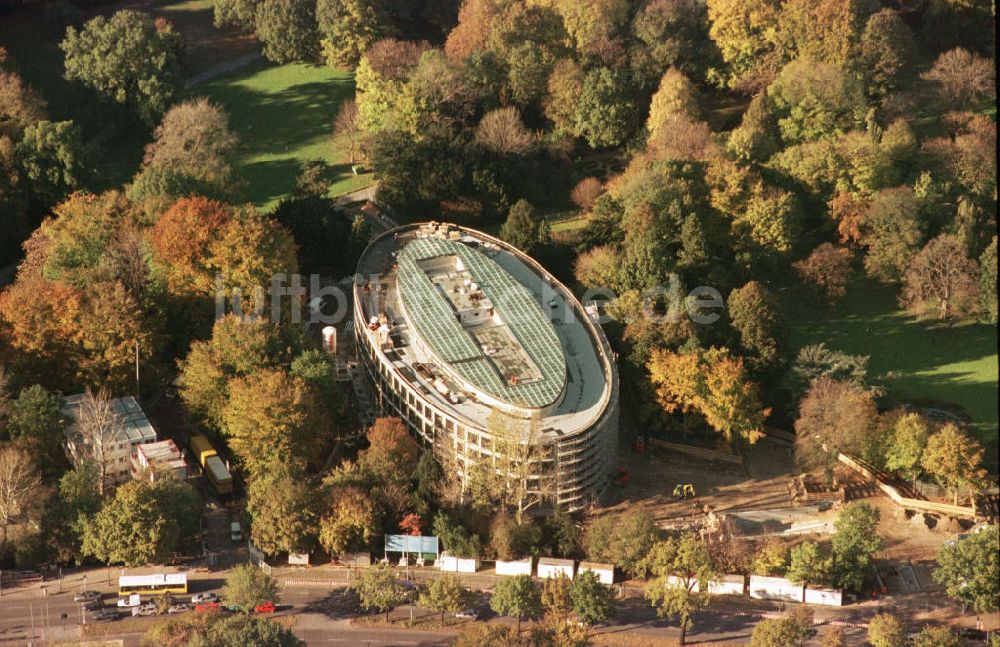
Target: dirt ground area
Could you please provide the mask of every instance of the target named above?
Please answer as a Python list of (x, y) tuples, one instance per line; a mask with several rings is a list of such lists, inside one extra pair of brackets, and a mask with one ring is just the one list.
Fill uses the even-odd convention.
[[(619, 464), (630, 473), (630, 483), (622, 487), (613, 485), (602, 513), (641, 509), (646, 511), (659, 523), (672, 523), (697, 516), (697, 505), (710, 505), (715, 511), (750, 510), (790, 507), (788, 483), (796, 473), (788, 446), (766, 438), (750, 450), (744, 467), (729, 464), (704, 461), (650, 446), (644, 454), (638, 454), (630, 447), (622, 446), (619, 451)], [(694, 485), (696, 500), (677, 501), (672, 494), (676, 484)]]

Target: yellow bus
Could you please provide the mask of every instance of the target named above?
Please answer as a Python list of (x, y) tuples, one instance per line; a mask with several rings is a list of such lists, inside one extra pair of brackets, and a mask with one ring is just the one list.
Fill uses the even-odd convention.
[(172, 573), (168, 574), (159, 574), (135, 576), (120, 576), (119, 581), (119, 597), (127, 597), (134, 594), (146, 596), (155, 596), (167, 592), (175, 594), (184, 594), (188, 592), (187, 575), (183, 573)]

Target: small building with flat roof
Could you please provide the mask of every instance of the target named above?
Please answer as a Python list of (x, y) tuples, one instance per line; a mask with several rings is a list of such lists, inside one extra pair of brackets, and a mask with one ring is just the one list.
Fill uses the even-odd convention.
[(81, 393), (65, 397), (62, 412), (68, 422), (65, 432), (65, 446), (71, 462), (76, 466), (88, 461), (103, 467), (106, 481), (113, 483), (121, 483), (131, 479), (133, 455), (137, 446), (153, 443), (157, 440), (156, 432), (134, 397), (129, 395), (109, 401), (112, 415), (108, 416), (100, 435), (88, 437), (81, 433), (79, 423), (86, 395)]
[(132, 474), (134, 478), (145, 478), (154, 481), (165, 474), (170, 474), (181, 480), (185, 480), (187, 476), (187, 465), (182, 453), (171, 438), (151, 443), (138, 445), (133, 456), (132, 467)]

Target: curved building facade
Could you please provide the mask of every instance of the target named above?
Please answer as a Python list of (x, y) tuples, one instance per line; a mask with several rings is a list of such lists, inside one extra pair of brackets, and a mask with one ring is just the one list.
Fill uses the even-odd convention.
[(475, 465), (491, 467), (525, 481), (531, 501), (527, 507), (542, 513), (556, 503), (562, 510), (577, 510), (599, 499), (611, 480), (618, 438), (618, 376), (612, 353), (603, 332), (571, 293), (528, 256), (500, 240), (468, 228), (433, 222), (401, 226), (374, 239), (361, 257), (354, 285), (354, 322), (359, 359), (379, 414), (403, 418), (420, 442), (447, 451), (463, 480)]

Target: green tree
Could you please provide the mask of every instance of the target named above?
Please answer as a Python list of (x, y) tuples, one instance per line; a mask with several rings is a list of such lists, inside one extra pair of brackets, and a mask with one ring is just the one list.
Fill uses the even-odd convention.
[(98, 488), (99, 472), (92, 462), (86, 461), (66, 473), (60, 478), (57, 495), (47, 508), (47, 515), (43, 522), (43, 530), (47, 544), (60, 561), (80, 560), (83, 533), (89, 521), (101, 508), (101, 496)]
[(864, 581), (866, 571), (873, 555), (883, 549), (884, 544), (877, 532), (880, 515), (878, 510), (865, 503), (853, 503), (843, 509), (834, 523), (834, 532), (832, 536), (832, 571), (836, 584), (847, 590), (860, 591)]
[(614, 147), (622, 144), (633, 134), (638, 122), (638, 108), (631, 83), (622, 72), (617, 72), (605, 67), (597, 67), (587, 73), (576, 101), (574, 124), (574, 133), (578, 136), (583, 137), (592, 148)]
[(278, 595), (278, 582), (256, 564), (242, 564), (234, 568), (229, 574), (226, 579), (222, 594), (228, 606), (236, 607), (245, 613), (250, 613), (257, 605), (268, 602), (276, 604), (279, 600)]
[(198, 495), (188, 484), (174, 479), (162, 478), (153, 483), (143, 480), (132, 480), (118, 487), (113, 498), (105, 500), (100, 510), (84, 527), (82, 546), (82, 553), (109, 564), (120, 563), (130, 567), (165, 562), (197, 533), (200, 502)]
[(501, 237), (512, 245), (529, 253), (540, 245), (548, 243), (550, 234), (548, 224), (543, 217), (538, 215), (532, 205), (526, 200), (522, 199), (515, 203), (510, 210), (506, 221), (501, 229)]
[(586, 536), (586, 551), (589, 558), (595, 561), (612, 563), (630, 575), (641, 573), (641, 563), (658, 537), (657, 527), (651, 517), (643, 511), (633, 511), (601, 517), (590, 528)]
[(607, 624), (614, 615), (616, 606), (614, 594), (611, 588), (601, 582), (596, 574), (591, 571), (585, 571), (577, 574), (569, 590), (569, 596), (572, 602), (573, 611), (580, 620), (587, 625)]
[(943, 545), (937, 556), (938, 567), (933, 571), (934, 580), (944, 586), (949, 596), (970, 607), (978, 613), (994, 613), (1000, 608), (1000, 562), (998, 546), (1000, 539), (1000, 532), (997, 525), (993, 525), (958, 541)]
[(541, 610), (540, 594), (536, 585), (529, 575), (517, 575), (499, 580), (492, 593), (490, 603), (492, 610), (501, 615), (514, 615), (517, 619), (517, 632), (520, 633), (522, 618), (539, 614)]
[(740, 213), (733, 218), (731, 229), (735, 240), (733, 245), (738, 259), (744, 263), (755, 266), (772, 267), (787, 258), (798, 244), (802, 229), (803, 215), (797, 198), (792, 193), (772, 188), (768, 188), (754, 192), (748, 199)]
[(886, 282), (894, 282), (902, 279), (911, 260), (917, 253), (923, 240), (920, 223), (920, 202), (910, 187), (897, 187), (879, 191), (872, 197), (870, 205), (861, 222), (862, 244), (868, 248), (863, 263), (870, 276)]
[(928, 421), (920, 414), (916, 412), (903, 413), (893, 420), (891, 429), (892, 440), (887, 450), (885, 465), (886, 469), (897, 471), (915, 483), (916, 479), (920, 476), (922, 457), (930, 432)]
[(868, 19), (860, 39), (860, 59), (869, 94), (878, 97), (886, 97), (906, 80), (905, 75), (911, 66), (916, 45), (912, 31), (896, 12), (886, 8), (871, 15)]
[(320, 429), (318, 423), (321, 414), (314, 399), (302, 380), (291, 376), (282, 369), (263, 369), (245, 377), (234, 378), (228, 385), (229, 399), (222, 413), (222, 428), (231, 448), (251, 477), (259, 476), (275, 461), (288, 462), (305, 461), (319, 441)]
[(953, 491), (954, 504), (958, 505), (961, 488), (976, 489), (982, 486), (987, 472), (980, 466), (985, 451), (978, 441), (960, 430), (956, 424), (950, 422), (945, 424), (928, 439), (921, 461), (924, 472), (930, 475), (942, 485)]
[(8, 423), (8, 431), (12, 439), (22, 439), (35, 443), (40, 453), (41, 467), (47, 472), (58, 471), (65, 462), (63, 451), (64, 433), (66, 425), (62, 412), (63, 400), (61, 394), (47, 390), (43, 386), (35, 384), (22, 389), (18, 396), (11, 402)]
[(206, 643), (215, 647), (245, 647), (249, 645), (256, 647), (305, 647), (306, 643), (295, 636), (291, 630), (270, 619), (240, 614), (228, 617), (220, 618), (210, 628)]
[(923, 629), (913, 637), (910, 644), (914, 647), (961, 647), (964, 643), (960, 636), (947, 626), (941, 626), (925, 625)]
[(778, 125), (783, 140), (787, 143), (799, 143), (849, 131), (860, 124), (867, 110), (862, 86), (855, 78), (836, 65), (806, 60), (797, 60), (787, 65), (775, 81), (768, 89), (768, 94), (773, 102)]
[(986, 322), (996, 324), (998, 320), (997, 277), (998, 258), (997, 253), (997, 237), (995, 236), (979, 258), (980, 270), (980, 303), (981, 319)]
[(40, 121), (25, 128), (17, 147), (17, 155), (26, 178), (31, 181), (30, 191), (46, 204), (52, 204), (60, 200), (73, 190), (79, 187), (84, 176), (87, 157), (80, 128), (71, 121), (52, 122)]
[(295, 346), (283, 328), (264, 319), (245, 319), (232, 314), (215, 321), (210, 340), (194, 342), (187, 357), (180, 362), (180, 395), (186, 407), (196, 420), (217, 430), (223, 427), (223, 415), (229, 396), (229, 381), (235, 377), (246, 377), (262, 369), (275, 367), (287, 361), (290, 347)]
[(795, 401), (800, 399), (816, 380), (823, 376), (840, 381), (846, 381), (863, 388), (867, 381), (867, 367), (869, 358), (865, 356), (852, 355), (826, 348), (825, 344), (820, 343), (803, 347), (799, 352), (789, 372), (788, 381), (790, 390)]
[(726, 301), (731, 325), (740, 334), (741, 344), (751, 358), (752, 365), (758, 369), (773, 367), (781, 361), (783, 346), (780, 340), (784, 338), (785, 325), (779, 314), (777, 302), (769, 291), (756, 281), (751, 281), (742, 287), (732, 291)]
[(361, 575), (352, 583), (351, 588), (359, 597), (362, 608), (385, 613), (386, 622), (388, 622), (388, 615), (390, 610), (406, 601), (408, 596), (407, 590), (397, 578), (393, 569), (389, 564), (379, 564), (363, 571)]
[(750, 647), (802, 647), (808, 637), (811, 626), (805, 625), (794, 617), (786, 616), (785, 617), (764, 619), (756, 624), (751, 635)]
[(740, 125), (730, 133), (727, 143), (727, 150), (739, 160), (762, 162), (768, 160), (780, 147), (780, 135), (773, 102), (766, 93), (760, 93), (752, 99), (741, 119)]
[(245, 32), (254, 32), (255, 13), (260, 0), (213, 0), (213, 22), (216, 28), (221, 28), (227, 26), (234, 26)]
[(444, 548), (452, 555), (462, 558), (476, 558), (481, 556), (481, 541), (478, 534), (472, 533), (463, 526), (455, 523), (444, 510), (440, 510), (433, 519), (432, 528), (433, 535), (438, 536)]
[(320, 46), (315, 13), (316, 4), (297, 0), (260, 0), (255, 11), (254, 23), (256, 34), (263, 44), (263, 54), (269, 60), (278, 64), (294, 62), (316, 62), (319, 58)]
[(442, 576), (432, 579), (425, 591), (420, 594), (418, 604), (441, 614), (441, 622), (443, 626), (445, 613), (456, 613), (460, 611), (468, 604), (469, 592), (462, 583), (461, 578), (454, 574), (443, 574)]
[(868, 632), (868, 639), (872, 647), (904, 647), (907, 643), (907, 634), (905, 625), (898, 617), (890, 613), (879, 613), (869, 621)]
[(391, 35), (392, 28), (386, 15), (384, 3), (379, 0), (318, 0), (316, 7), (316, 17), (321, 37), (322, 54), (327, 64), (333, 67), (344, 66), (352, 67), (356, 65), (364, 52), (375, 42), (381, 38)]
[(268, 469), (248, 484), (247, 510), (252, 520), (250, 535), (253, 542), (260, 550), (269, 555), (285, 552), (306, 552), (315, 540), (316, 522), (313, 506), (316, 493), (298, 469), (285, 463), (278, 461), (271, 464)]
[(811, 584), (824, 584), (829, 576), (832, 564), (829, 556), (825, 555), (819, 546), (814, 542), (806, 541), (791, 549), (789, 568), (784, 576), (790, 581), (803, 586), (803, 595), (802, 602), (805, 603), (805, 589)]
[(656, 610), (658, 615), (670, 619), (676, 617), (679, 623), (680, 633), (679, 643), (684, 646), (688, 630), (693, 626), (692, 613), (708, 605), (709, 598), (708, 591), (709, 582), (717, 577), (708, 547), (693, 533), (687, 533), (655, 543), (645, 560), (646, 569), (656, 578), (646, 586), (645, 596)]
[(90, 20), (80, 30), (70, 25), (60, 46), (65, 55), (65, 74), (67, 79), (84, 83), (117, 103), (131, 103), (143, 120), (150, 124), (163, 114), (180, 88), (182, 79), (178, 58), (182, 38), (166, 22), (157, 25), (148, 14), (131, 10), (121, 10), (108, 17), (98, 16)]

